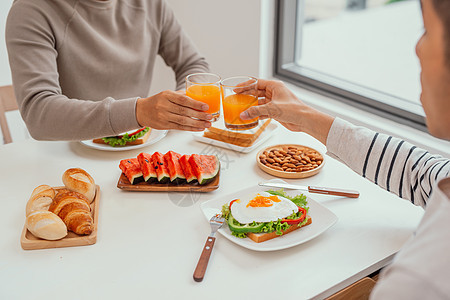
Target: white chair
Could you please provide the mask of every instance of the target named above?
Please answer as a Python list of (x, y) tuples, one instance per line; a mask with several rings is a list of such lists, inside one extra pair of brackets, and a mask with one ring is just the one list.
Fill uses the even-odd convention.
[(9, 111), (18, 110), (18, 107), (12, 85), (2, 86), (0, 88), (0, 125), (4, 141), (4, 144), (11, 143), (12, 141), (11, 133), (9, 129), (5, 113)]

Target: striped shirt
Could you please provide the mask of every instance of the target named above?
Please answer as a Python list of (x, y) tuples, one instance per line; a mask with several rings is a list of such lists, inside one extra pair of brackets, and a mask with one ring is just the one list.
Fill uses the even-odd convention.
[(331, 127), (327, 142), (328, 154), (338, 159), (363, 176), (380, 186), (415, 204), (426, 208), (424, 215), (413, 236), (408, 240), (397, 254), (391, 264), (384, 269), (379, 280), (371, 294), (371, 299), (450, 299), (450, 242), (450, 160), (418, 148), (400, 139), (359, 127), (353, 125), (337, 118)]
[(434, 187), (438, 181), (450, 175), (450, 160), (439, 155), (434, 155), (423, 149), (418, 148), (401, 139), (375, 132), (363, 127), (358, 127), (340, 119), (336, 118), (329, 132), (327, 143), (328, 154), (344, 163), (354, 171), (378, 185), (402, 198), (409, 200), (414, 204), (425, 207)]

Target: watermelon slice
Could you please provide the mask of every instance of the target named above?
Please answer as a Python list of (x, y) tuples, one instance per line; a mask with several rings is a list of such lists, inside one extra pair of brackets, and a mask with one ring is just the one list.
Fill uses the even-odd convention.
[(159, 152), (154, 152), (151, 158), (151, 160), (153, 165), (155, 169), (159, 183), (166, 183), (168, 182), (170, 177), (166, 163), (165, 165), (163, 154)]
[(173, 183), (181, 183), (186, 181), (186, 178), (180, 164), (179, 159), (181, 155), (173, 151), (169, 151), (164, 155), (164, 159), (166, 163), (169, 173), (170, 177), (170, 181)]
[(156, 171), (152, 163), (152, 159), (150, 154), (146, 153), (140, 153), (137, 157), (140, 167), (142, 171), (143, 175), (145, 181), (151, 183), (157, 181), (157, 176)]
[(191, 166), (189, 162), (190, 155), (184, 155), (179, 158), (180, 165), (186, 178), (187, 183), (194, 183), (197, 181), (197, 177), (195, 175)]
[(137, 158), (132, 158), (128, 159), (120, 160), (119, 167), (126, 176), (130, 182), (132, 184), (136, 184), (136, 183), (144, 181), (143, 173), (142, 173), (139, 162)]
[(193, 172), (197, 178), (199, 184), (202, 185), (206, 184), (210, 182), (218, 175), (220, 168), (220, 162), (218, 158), (214, 155), (204, 155), (192, 154), (189, 159), (189, 162), (193, 170)]

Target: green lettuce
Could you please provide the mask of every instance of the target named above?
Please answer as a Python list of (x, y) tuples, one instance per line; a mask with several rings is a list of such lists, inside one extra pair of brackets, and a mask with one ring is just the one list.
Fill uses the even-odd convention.
[(105, 143), (110, 145), (114, 147), (117, 146), (125, 146), (127, 142), (131, 142), (136, 140), (144, 136), (150, 129), (151, 128), (147, 127), (145, 129), (136, 134), (131, 136), (127, 133), (124, 134), (121, 138), (115, 137), (106, 137), (102, 139)]

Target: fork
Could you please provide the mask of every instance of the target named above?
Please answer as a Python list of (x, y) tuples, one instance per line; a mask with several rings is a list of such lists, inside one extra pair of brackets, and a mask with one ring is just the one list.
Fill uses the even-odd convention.
[(214, 236), (217, 230), (221, 228), (225, 220), (221, 214), (215, 214), (210, 220), (211, 232), (207, 239), (196, 268), (194, 272), (193, 277), (196, 282), (200, 282), (203, 280), (212, 250), (216, 239)]

